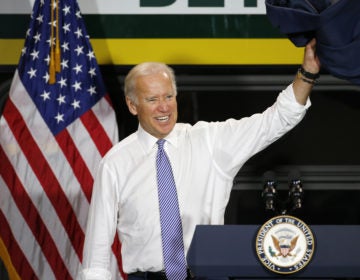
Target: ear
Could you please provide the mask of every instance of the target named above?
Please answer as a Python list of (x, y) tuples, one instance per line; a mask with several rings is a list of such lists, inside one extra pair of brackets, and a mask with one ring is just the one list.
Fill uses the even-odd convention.
[(134, 104), (134, 103), (130, 98), (126, 96), (126, 103), (131, 114), (135, 115), (133, 116), (137, 115), (137, 111), (136, 104)]

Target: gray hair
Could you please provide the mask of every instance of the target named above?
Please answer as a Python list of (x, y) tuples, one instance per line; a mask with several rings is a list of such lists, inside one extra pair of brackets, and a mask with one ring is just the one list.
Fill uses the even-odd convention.
[(135, 66), (130, 70), (125, 79), (124, 84), (124, 95), (131, 99), (135, 103), (137, 103), (136, 86), (136, 81), (138, 77), (154, 74), (161, 73), (165, 73), (169, 75), (175, 95), (177, 95), (177, 90), (175, 77), (174, 70), (166, 64), (158, 62), (145, 62)]

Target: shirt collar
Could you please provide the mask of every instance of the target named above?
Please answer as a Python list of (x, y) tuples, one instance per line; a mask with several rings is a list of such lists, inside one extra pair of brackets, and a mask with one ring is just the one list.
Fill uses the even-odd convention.
[[(146, 152), (150, 152), (156, 145), (156, 143), (158, 139), (150, 134), (144, 130), (140, 124), (139, 124), (137, 133), (139, 141), (143, 147)], [(178, 139), (176, 129), (176, 124), (175, 126), (168, 136), (167, 135), (164, 139), (169, 143), (175, 147), (179, 146), (178, 145)]]

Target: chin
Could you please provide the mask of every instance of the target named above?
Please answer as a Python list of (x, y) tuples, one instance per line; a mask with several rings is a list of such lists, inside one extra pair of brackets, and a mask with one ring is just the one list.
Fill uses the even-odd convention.
[(163, 136), (161, 137), (166, 137), (171, 132), (173, 127), (171, 129), (161, 130), (159, 130), (159, 134)]

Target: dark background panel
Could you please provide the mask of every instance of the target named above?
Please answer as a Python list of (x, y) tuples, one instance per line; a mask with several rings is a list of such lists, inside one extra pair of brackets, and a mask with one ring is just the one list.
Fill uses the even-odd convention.
[[(323, 225), (330, 224), (335, 225), (360, 224), (360, 209), (359, 205), (360, 197), (360, 190), (312, 190), (306, 189), (306, 184), (304, 187), (304, 195), (302, 208), (293, 211), (289, 211), (287, 214), (295, 216), (301, 219), (306, 223), (310, 225)], [(230, 199), (226, 212), (225, 219), (225, 224), (256, 224), (261, 225), (271, 218), (281, 213), (265, 210), (265, 204), (261, 195), (262, 189), (256, 190), (233, 190)], [(278, 193), (280, 201), (286, 201), (288, 194), (288, 190), (282, 190)]]

